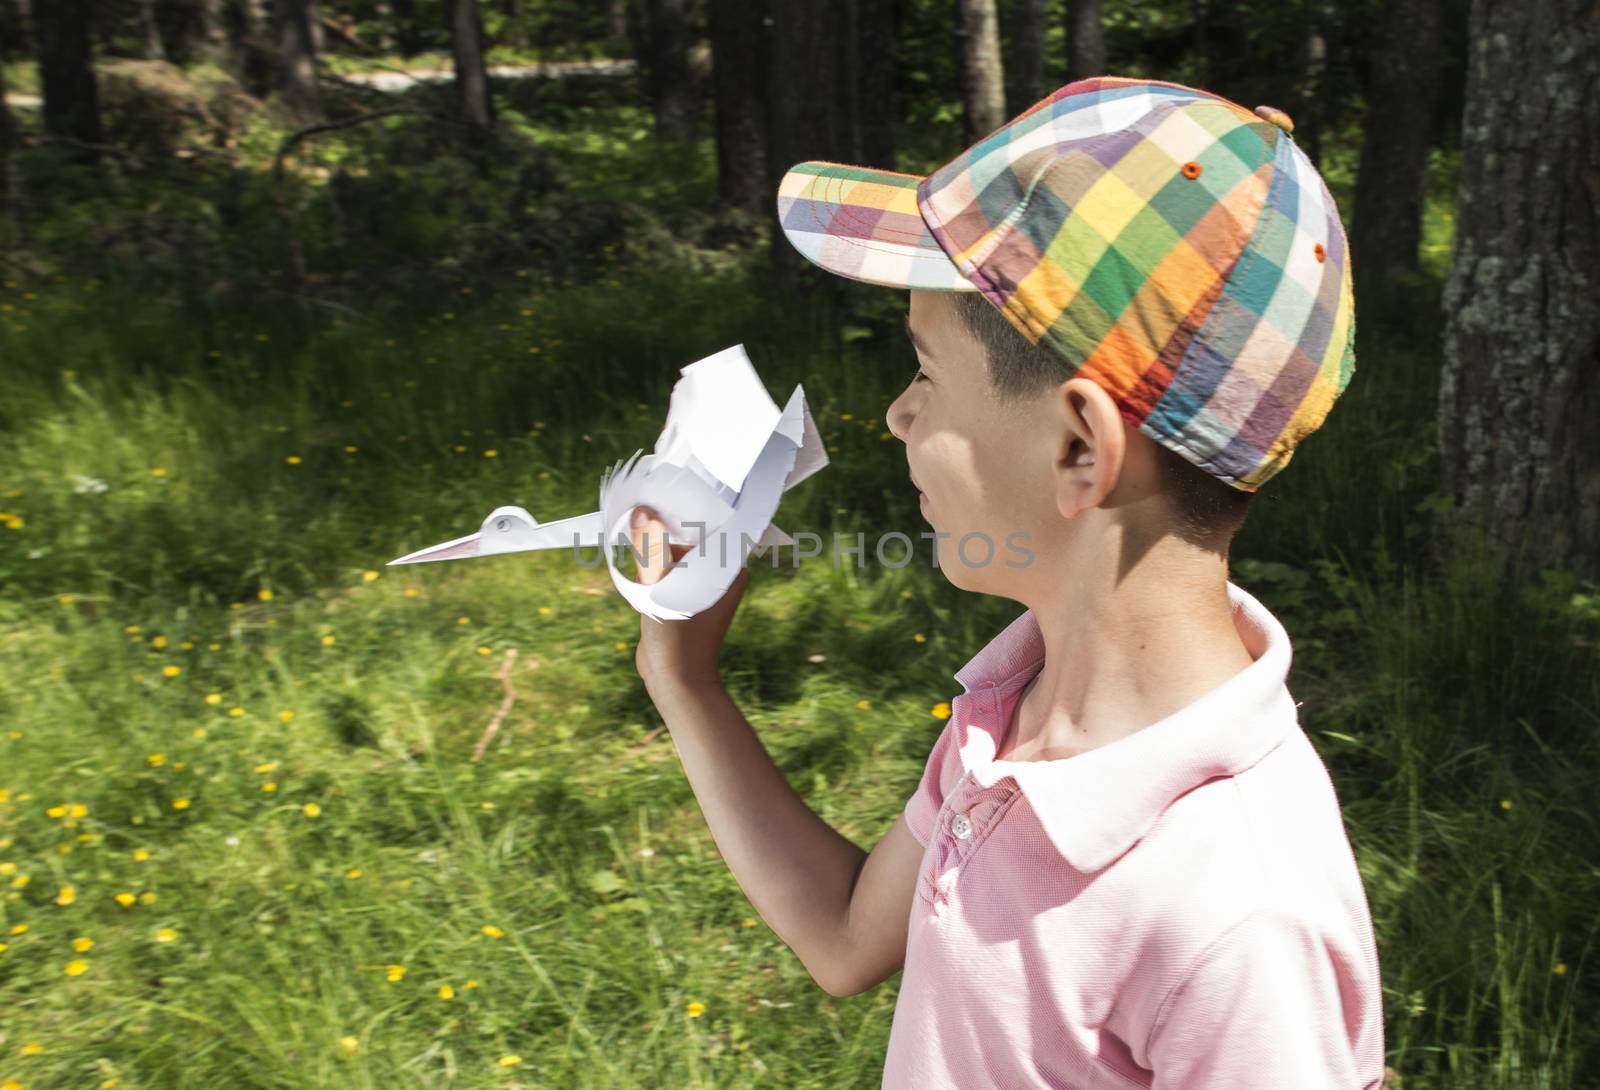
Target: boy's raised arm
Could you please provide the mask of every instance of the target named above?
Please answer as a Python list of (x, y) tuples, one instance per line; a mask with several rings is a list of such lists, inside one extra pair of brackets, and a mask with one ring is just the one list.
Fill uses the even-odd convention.
[[(720, 853), (756, 910), (826, 992), (838, 994), (851, 978), (846, 938), (851, 892), (868, 854), (827, 824), (793, 790), (723, 686), (717, 666), (718, 653), (749, 576), (742, 570), (724, 597), (710, 609), (682, 621), (659, 621), (643, 616), (635, 664), (669, 732)], [(653, 582), (665, 573), (666, 528), (647, 514), (645, 524), (633, 526), (641, 582)]]

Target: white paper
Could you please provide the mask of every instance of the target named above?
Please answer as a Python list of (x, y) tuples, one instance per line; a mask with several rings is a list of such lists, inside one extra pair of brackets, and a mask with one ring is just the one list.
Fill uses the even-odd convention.
[[(793, 539), (771, 522), (783, 492), (825, 467), (829, 459), (799, 384), (781, 411), (769, 396), (740, 344), (684, 367), (670, 397), (668, 416), (651, 455), (636, 454), (602, 472), (598, 511), (541, 525), (524, 507), (496, 507), (477, 532), (390, 561), (391, 566), (520, 551), (612, 543), (604, 550), (614, 585), (639, 612), (656, 620), (688, 618), (717, 602), (733, 582), (750, 548), (793, 544)], [(669, 543), (692, 546), (690, 551), (655, 584), (643, 585), (622, 575), (615, 562), (615, 546), (631, 544), (630, 512), (639, 505), (652, 507), (667, 529)]]

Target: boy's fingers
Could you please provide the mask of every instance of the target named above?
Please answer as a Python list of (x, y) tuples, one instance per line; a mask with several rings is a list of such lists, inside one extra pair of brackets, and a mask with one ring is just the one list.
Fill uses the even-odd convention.
[(630, 520), (630, 530), (638, 571), (638, 582), (648, 585), (657, 582), (667, 574), (668, 556), (674, 564), (690, 551), (690, 545), (669, 545), (667, 528), (652, 509), (646, 506), (635, 507)]

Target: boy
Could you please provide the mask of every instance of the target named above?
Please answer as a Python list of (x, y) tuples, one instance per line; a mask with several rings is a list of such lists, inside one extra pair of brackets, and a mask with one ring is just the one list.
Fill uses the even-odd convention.
[[(1227, 578), (1227, 547), (1255, 490), (1287, 464), (1297, 443), (1318, 426), (1353, 372), (1353, 311), (1344, 232), (1323, 182), (1292, 140), (1287, 116), (1175, 84), (1105, 77), (1069, 84), (925, 179), (824, 163), (799, 164), (783, 179), (778, 207), (787, 236), (810, 260), (841, 275), (911, 290), (907, 325), (922, 367), (887, 413), (936, 538), (940, 571), (963, 589), (1013, 598), (1028, 609), (955, 675), (963, 687), (915, 794), (869, 856), (821, 821), (790, 788), (718, 681), (717, 655), (748, 574), (713, 609), (684, 622), (642, 622), (636, 663), (671, 734), (718, 846), (755, 908), (831, 995), (856, 995), (904, 968), (882, 1085), (917, 1090), (993, 1087), (1339, 1090), (1379, 1087), (1383, 1074), (1381, 984), (1368, 907), (1327, 771), (1301, 728), (1286, 682), (1292, 647), (1276, 617)], [(662, 576), (664, 530), (643, 507), (634, 528), (645, 582)], [(964, 541), (1023, 533), (1032, 562), (1004, 564)]]

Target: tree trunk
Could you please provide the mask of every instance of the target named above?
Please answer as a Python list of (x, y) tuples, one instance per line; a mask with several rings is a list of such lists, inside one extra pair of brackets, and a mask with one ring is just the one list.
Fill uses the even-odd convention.
[(216, 63), (226, 55), (226, 37), (224, 29), (222, 0), (199, 0), (197, 11), (199, 26), (199, 58)]
[(316, 65), (308, 19), (309, 15), (307, 0), (276, 0), (274, 6), (279, 56), (279, 73), (285, 104), (298, 123), (305, 124), (315, 123), (322, 115), (316, 79)]
[(1012, 0), (1010, 33), (1011, 53), (1004, 63), (1007, 82), (1007, 114), (1014, 117), (1037, 102), (1045, 94), (1044, 75), (1047, 0)]
[(450, 0), (451, 35), (455, 74), (455, 82), (465, 118), (469, 124), (479, 129), (487, 129), (492, 125), (493, 115), (483, 51), (483, 30), (476, 0)]
[(995, 0), (957, 0), (958, 25), (964, 110), (964, 126), (967, 142), (974, 142), (1001, 126), (1006, 121), (1002, 71)]
[(1481, 527), (1493, 547), (1489, 555), (1503, 576), (1511, 579), (1545, 566), (1574, 570), (1583, 577), (1600, 577), (1600, 298), (1595, 256), (1600, 247), (1600, 109), (1600, 23), (1591, 0), (1552, 0), (1524, 5), (1475, 0), (1471, 8), (1454, 261), (1445, 292), (1445, 364), (1440, 388), (1439, 433), (1447, 495), (1455, 504), (1449, 528), (1455, 543), (1480, 540), (1471, 530)]
[(1106, 61), (1100, 0), (1067, 0), (1066, 14), (1067, 22), (1067, 62), (1066, 81), (1071, 82), (1105, 74)]
[[(606, 0), (606, 6), (608, 37), (613, 43), (622, 44), (629, 42), (629, 35), (626, 0)], [(752, 0), (753, 3), (760, 0)]]
[(502, 0), (501, 7), (502, 20), (501, 31), (496, 40), (497, 44), (516, 49), (524, 49), (530, 46), (522, 0)]
[(18, 249), (22, 243), (22, 197), (20, 173), (16, 168), (13, 152), (17, 142), (17, 129), (6, 99), (6, 89), (4, 77), (4, 65), (7, 57), (13, 55), (12, 39), (6, 36), (4, 23), (0, 23), (0, 184), (3, 188), (3, 202), (5, 214), (4, 250)]
[(649, 0), (649, 15), (650, 88), (657, 138), (666, 142), (685, 143), (693, 138), (697, 111), (689, 73), (688, 0)]
[(34, 34), (38, 49), (40, 82), (43, 98), (43, 120), (47, 135), (77, 147), (80, 159), (96, 158), (104, 141), (99, 114), (97, 87), (92, 65), (88, 0), (33, 0)]
[(1324, 82), (1327, 70), (1328, 42), (1321, 23), (1314, 15), (1302, 39), (1300, 65), (1301, 76), (1297, 105), (1290, 113), (1295, 121), (1294, 139), (1313, 164), (1321, 163), (1321, 140), (1325, 111)]
[(137, 6), (142, 42), (142, 52), (145, 60), (168, 60), (159, 31), (156, 15), (156, 0), (138, 0)]
[(1371, 71), (1363, 141), (1354, 195), (1353, 220), (1350, 235), (1352, 272), (1369, 286), (1378, 285), (1395, 273), (1417, 270), (1421, 215), (1433, 121), (1440, 83), (1441, 27), (1441, 0), (1389, 0)]
[(1192, 0), (1193, 18), (1193, 46), (1195, 77), (1195, 85), (1205, 89), (1210, 77), (1210, 46), (1208, 30), (1209, 15), (1208, 0)]
[(896, 169), (895, 133), (897, 116), (896, 77), (897, 76), (895, 0), (860, 0), (859, 11), (857, 71), (860, 164), (890, 170)]
[(320, 56), (325, 52), (325, 32), (322, 21), (322, 14), (320, 8), (320, 0), (304, 0), (306, 15), (306, 23), (311, 45), (311, 50), (313, 57)]
[(851, 140), (843, 125), (839, 99), (840, 59), (829, 17), (832, 7), (831, 0), (780, 0), (771, 5), (768, 70), (768, 167), (767, 190), (773, 210), (769, 221), (772, 231), (771, 261), (776, 275), (787, 280), (804, 263), (779, 229), (775, 209), (777, 187), (784, 173), (800, 162), (816, 159), (846, 161)]
[(764, 0), (710, 0), (708, 18), (712, 49), (718, 191), (720, 200), (726, 205), (747, 210), (758, 215), (769, 210), (769, 195), (765, 121), (766, 99), (764, 53), (766, 48), (764, 26), (767, 4)]

